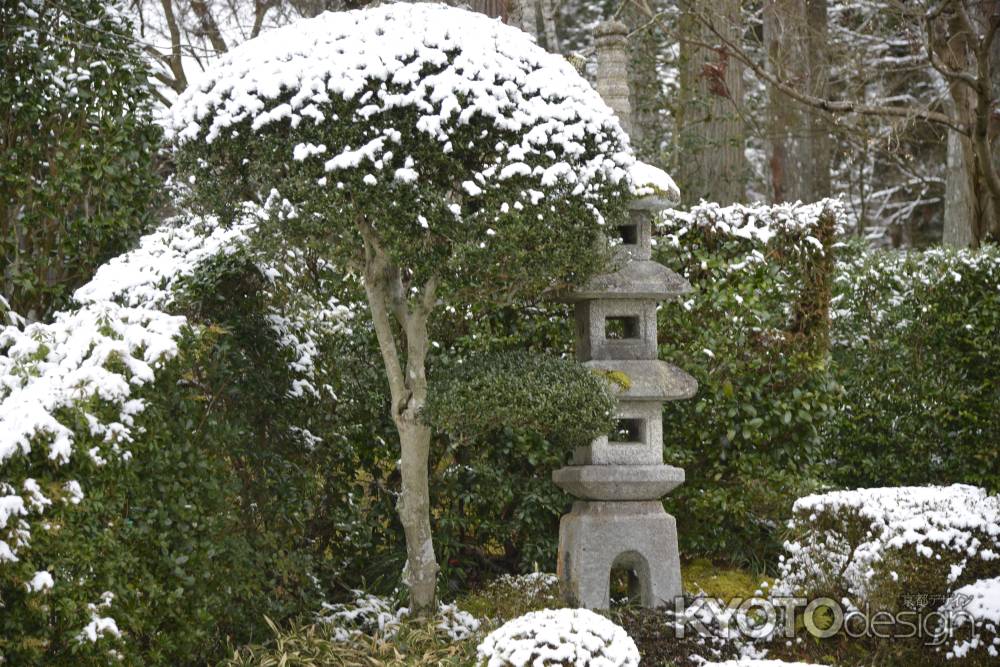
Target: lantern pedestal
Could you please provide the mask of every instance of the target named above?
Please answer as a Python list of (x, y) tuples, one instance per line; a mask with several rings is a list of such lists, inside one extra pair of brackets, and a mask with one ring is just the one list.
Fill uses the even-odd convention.
[(610, 602), (609, 580), (613, 569), (622, 569), (630, 572), (629, 595), (644, 607), (651, 608), (672, 604), (673, 599), (681, 594), (681, 580), (675, 519), (667, 514), (658, 500), (627, 502), (576, 501), (571, 512), (561, 518), (558, 572), (567, 602), (574, 606), (596, 609), (607, 609)]

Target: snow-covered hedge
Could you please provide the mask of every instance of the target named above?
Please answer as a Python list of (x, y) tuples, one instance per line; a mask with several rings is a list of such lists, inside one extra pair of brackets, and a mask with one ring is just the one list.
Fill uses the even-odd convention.
[(949, 595), (968, 583), (1000, 574), (1000, 498), (974, 486), (956, 485), (941, 487), (896, 487), (839, 491), (803, 497), (795, 502), (789, 527), (793, 536), (784, 544), (788, 555), (783, 559), (775, 592), (846, 599), (859, 608), (869, 604), (872, 609), (898, 610), (906, 607), (905, 595)]
[[(0, 655), (23, 665), (37, 659), (54, 664), (63, 651), (129, 655), (127, 628), (143, 627), (147, 620), (135, 606), (160, 604), (155, 590), (136, 589), (156, 562), (142, 561), (125, 574), (113, 571), (139, 555), (116, 539), (156, 540), (158, 553), (172, 562), (176, 577), (186, 577), (184, 562), (211, 563), (211, 554), (199, 552), (197, 524), (231, 520), (228, 514), (201, 521), (197, 512), (212, 511), (206, 504), (226, 493), (221, 480), (198, 479), (195, 469), (187, 474), (188, 483), (179, 498), (166, 478), (142, 482), (171, 495), (158, 510), (143, 505), (132, 487), (134, 471), (162, 465), (187, 466), (190, 447), (150, 447), (173, 431), (199, 432), (206, 441), (208, 425), (182, 421), (182, 412), (171, 422), (163, 423), (165, 402), (179, 392), (188, 392), (197, 406), (197, 385), (205, 358), (221, 335), (219, 328), (200, 324), (187, 292), (204, 268), (247, 253), (254, 231), (262, 220), (288, 214), (277, 199), (268, 208), (247, 204), (233, 225), (222, 226), (213, 218), (176, 219), (143, 238), (136, 249), (108, 262), (75, 295), (77, 307), (57, 314), (51, 323), (28, 323), (7, 312), (8, 325), (0, 330), (0, 605)], [(316, 338), (344, 328), (351, 311), (334, 301), (318, 302), (306, 292), (287, 287), (302, 270), (301, 259), (291, 254), (280, 263), (260, 264), (258, 271), (269, 279), (271, 297), (261, 315), (287, 360), (284, 396), (317, 400), (325, 389), (316, 381)], [(169, 535), (144, 535), (143, 520), (174, 530), (191, 521), (177, 541)], [(316, 444), (306, 428), (296, 431), (306, 447)], [(200, 470), (208, 474), (208, 441)], [(143, 456), (164, 461), (136, 460), (136, 451)]]
[[(834, 233), (840, 234), (844, 231), (846, 210), (842, 202), (833, 198), (805, 205), (800, 202), (769, 205), (759, 203), (748, 205), (737, 204), (725, 206), (712, 202), (703, 202), (687, 210), (677, 209), (663, 211), (658, 222), (658, 230), (671, 244), (680, 244), (687, 234), (702, 234), (708, 237), (716, 237), (720, 240), (739, 239), (762, 249), (773, 244), (796, 245), (822, 253), (825, 246), (822, 216), (825, 212), (831, 214)], [(765, 257), (759, 252), (750, 254), (758, 261), (764, 261)]]
[(987, 657), (992, 660), (1000, 657), (1000, 576), (976, 581), (956, 589), (945, 605), (952, 609), (961, 609), (968, 614), (957, 615), (950, 629), (954, 639), (947, 648), (946, 658)]
[(679, 304), (665, 304), (658, 313), (661, 356), (693, 374), (700, 384), (696, 398), (667, 404), (668, 420), (676, 426), (664, 434), (669, 459), (688, 469), (688, 482), (673, 493), (684, 548), (701, 553), (752, 560), (777, 554), (781, 547), (773, 530), (785, 520), (793, 499), (814, 490), (805, 471), (818, 457), (821, 425), (841, 398), (830, 378), (825, 347), (834, 256), (844, 213), (840, 202), (829, 200), (812, 204), (725, 206), (710, 203), (663, 213), (656, 228), (655, 259), (683, 274), (695, 289)]
[(584, 609), (558, 609), (532, 612), (508, 622), (488, 635), (478, 647), (479, 664), (485, 667), (529, 667), (533, 665), (566, 666), (587, 665), (591, 667), (638, 667), (640, 656), (635, 643), (621, 627), (604, 617)]
[(962, 482), (1000, 491), (1000, 457), (996, 456), (996, 443), (1000, 441), (1000, 412), (995, 408), (1000, 397), (997, 380), (1000, 372), (1000, 247), (986, 246), (978, 250), (933, 249), (883, 252), (845, 248), (838, 262), (833, 301), (832, 352), (839, 383), (845, 388), (845, 398), (834, 413), (828, 441), (832, 448), (826, 459), (841, 462), (832, 470), (835, 484), (845, 488)]

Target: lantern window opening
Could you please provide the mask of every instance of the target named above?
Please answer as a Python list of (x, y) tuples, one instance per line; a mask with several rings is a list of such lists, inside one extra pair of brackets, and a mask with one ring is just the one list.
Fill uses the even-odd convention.
[(646, 428), (645, 419), (639, 418), (616, 418), (615, 428), (609, 439), (609, 444), (626, 444), (641, 443), (645, 442)]
[(635, 340), (640, 338), (640, 318), (637, 316), (610, 316), (605, 318), (605, 338), (608, 340)]
[(618, 229), (622, 245), (636, 246), (639, 241), (638, 225), (633, 223), (618, 226)]

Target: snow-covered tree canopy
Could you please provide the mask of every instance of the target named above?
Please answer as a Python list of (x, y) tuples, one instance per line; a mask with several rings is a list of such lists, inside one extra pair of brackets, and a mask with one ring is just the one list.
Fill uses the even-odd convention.
[(298, 232), (346, 261), (363, 263), (361, 232), (373, 235), (395, 265), (413, 271), (412, 284), (425, 284), (430, 275), (440, 276), (439, 292), (472, 287), (481, 293), (497, 286), (535, 294), (555, 281), (576, 280), (599, 268), (593, 251), (602, 225), (621, 215), (633, 159), (615, 115), (568, 62), (539, 48), (524, 33), (485, 16), (444, 6), (399, 4), (364, 10), (324, 14), (266, 34), (228, 53), (215, 68), (182, 95), (171, 112), (169, 133), (179, 148), (179, 166), (191, 179), (200, 202), (225, 215), (230, 202), (260, 197), (276, 187), (301, 213), (285, 233)]

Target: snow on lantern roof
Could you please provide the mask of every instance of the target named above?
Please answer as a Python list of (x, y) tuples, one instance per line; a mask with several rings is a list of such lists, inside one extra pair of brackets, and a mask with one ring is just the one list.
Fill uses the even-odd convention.
[(631, 204), (631, 208), (638, 209), (659, 210), (670, 207), (679, 202), (680, 196), (679, 190), (674, 181), (666, 172), (648, 163), (637, 161), (627, 170), (632, 194), (637, 198)]

